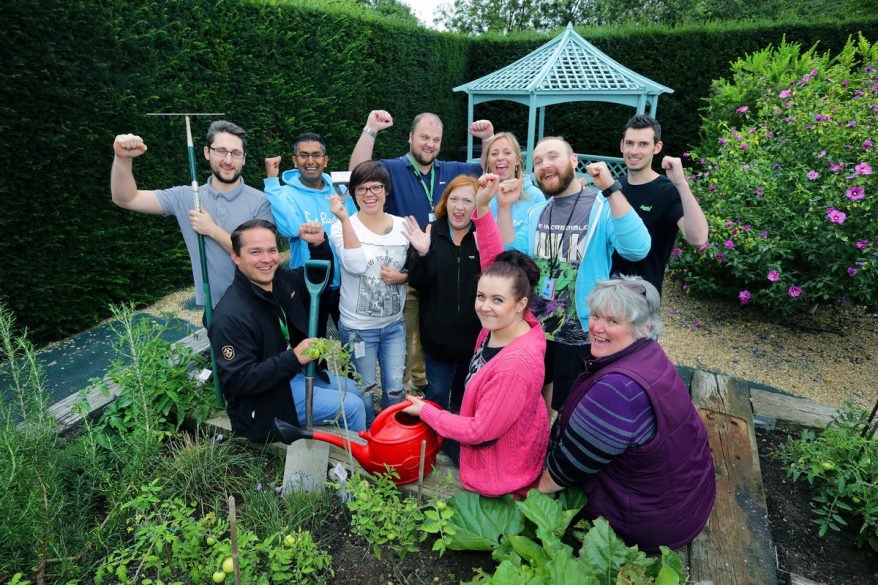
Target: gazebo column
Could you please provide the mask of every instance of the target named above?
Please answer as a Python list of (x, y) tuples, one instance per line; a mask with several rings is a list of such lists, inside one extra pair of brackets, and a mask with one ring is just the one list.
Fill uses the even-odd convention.
[(536, 94), (531, 92), (529, 102), (528, 129), (528, 158), (526, 162), (526, 170), (529, 175), (533, 170), (533, 153), (536, 143), (535, 139), (536, 121), (537, 106), (536, 103)]
[[(468, 116), (467, 129), (471, 128), (474, 121), (474, 96), (470, 92), (468, 95)], [(467, 132), (467, 162), (473, 159), (473, 137), (471, 133)]]
[(538, 107), (538, 129), (537, 140), (541, 140), (545, 135), (545, 129), (544, 131), (545, 123), (545, 106)]

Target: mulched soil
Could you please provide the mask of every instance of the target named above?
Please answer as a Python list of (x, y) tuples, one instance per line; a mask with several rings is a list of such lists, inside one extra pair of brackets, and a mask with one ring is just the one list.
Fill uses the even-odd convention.
[(829, 532), (823, 537), (818, 537), (818, 526), (811, 522), (811, 499), (813, 494), (805, 480), (795, 483), (788, 479), (781, 460), (771, 456), (787, 439), (788, 434), (778, 431), (757, 431), (757, 438), (764, 490), (766, 495), (771, 533), (777, 552), (779, 582), (783, 584), (791, 572), (825, 585), (873, 585), (878, 582), (878, 553), (867, 546), (861, 550), (856, 544), (856, 531), (850, 528), (841, 532)]

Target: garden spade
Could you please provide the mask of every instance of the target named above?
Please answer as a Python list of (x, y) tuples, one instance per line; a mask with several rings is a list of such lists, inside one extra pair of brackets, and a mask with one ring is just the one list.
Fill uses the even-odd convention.
[[(190, 121), (190, 117), (197, 116), (208, 116), (216, 118), (225, 115), (215, 111), (212, 113), (148, 113), (147, 116), (175, 117), (185, 117), (188, 155), (193, 195), (193, 209), (200, 210), (201, 206), (196, 171), (194, 149)], [(199, 257), (202, 276), (202, 284), (205, 303), (205, 321), (208, 326), (212, 320), (212, 303), (205, 250), (204, 235), (196, 233), (198, 245)], [(213, 350), (212, 347), (210, 351), (211, 369), (213, 373), (215, 396), (219, 404), (223, 404), (223, 399)]]
[[(303, 275), (310, 298), (308, 337), (312, 338), (317, 337), (319, 306), (320, 296), (327, 284), (331, 270), (331, 262), (324, 260), (307, 260), (304, 265)], [(316, 361), (311, 361), (306, 366), (306, 413), (305, 430), (311, 430), (313, 421), (312, 414), (314, 379), (316, 367)], [(323, 269), (323, 279), (319, 281), (312, 281), (309, 277), (309, 269)]]

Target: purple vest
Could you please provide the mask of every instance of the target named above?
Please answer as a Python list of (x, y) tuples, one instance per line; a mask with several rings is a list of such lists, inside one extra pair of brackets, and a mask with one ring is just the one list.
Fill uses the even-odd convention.
[(715, 479), (713, 462), (705, 428), (677, 371), (656, 341), (638, 340), (628, 353), (624, 349), (621, 357), (587, 377), (578, 381), (567, 400), (559, 420), (562, 434), (566, 429), (570, 415), (587, 392), (598, 380), (611, 373), (619, 373), (629, 377), (642, 387), (650, 400), (656, 419), (656, 436), (644, 446), (632, 446), (596, 474), (587, 479), (580, 485), (589, 498), (583, 512), (588, 519), (604, 517), (618, 534), (630, 545), (638, 545), (643, 551), (656, 552), (661, 545), (677, 548), (688, 544), (701, 532), (709, 517), (715, 498)]

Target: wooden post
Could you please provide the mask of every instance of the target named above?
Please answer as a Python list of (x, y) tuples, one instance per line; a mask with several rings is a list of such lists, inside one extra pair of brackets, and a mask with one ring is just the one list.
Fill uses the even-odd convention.
[(422, 498), (422, 493), (424, 473), (425, 460), (426, 440), (422, 440), (421, 443), (420, 456), (418, 477), (417, 500), (420, 505)]
[(241, 585), (240, 572), (239, 555), (237, 539), (236, 514), (235, 500), (233, 496), (229, 496), (228, 502), (229, 508), (230, 534), (234, 572), (234, 581), (235, 585)]

